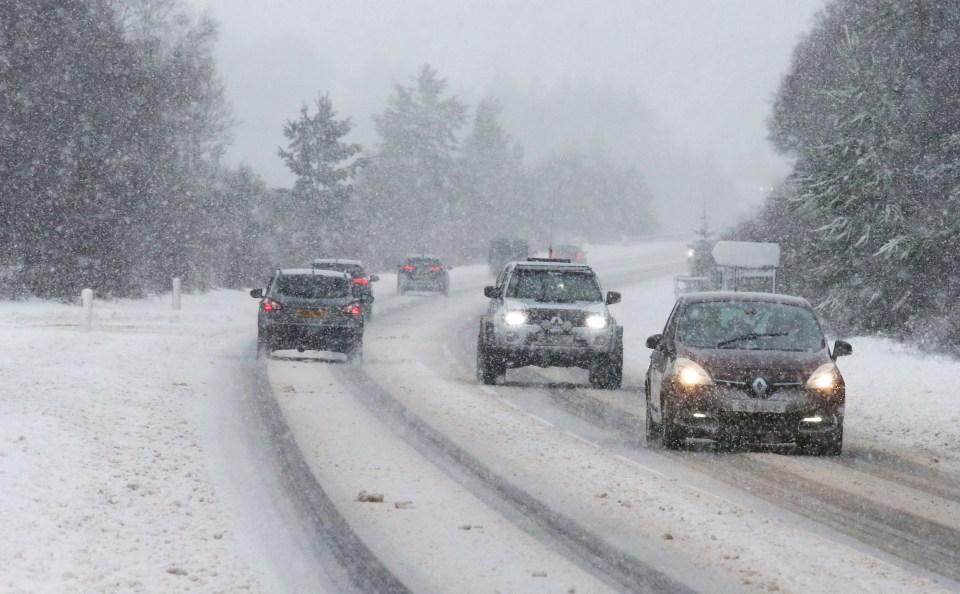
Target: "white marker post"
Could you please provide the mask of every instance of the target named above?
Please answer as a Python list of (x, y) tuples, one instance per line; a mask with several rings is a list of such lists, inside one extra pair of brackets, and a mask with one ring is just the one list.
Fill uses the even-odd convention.
[(86, 288), (81, 290), (81, 298), (83, 310), (82, 325), (83, 332), (90, 331), (92, 323), (92, 321), (93, 289)]
[(181, 310), (181, 279), (176, 277), (172, 279), (172, 310)]

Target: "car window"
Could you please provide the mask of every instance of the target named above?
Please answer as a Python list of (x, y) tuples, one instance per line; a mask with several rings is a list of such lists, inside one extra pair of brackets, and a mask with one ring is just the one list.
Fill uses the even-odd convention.
[(773, 303), (751, 302), (710, 302), (690, 304), (681, 315), (677, 328), (677, 341), (687, 346), (699, 348), (732, 348), (750, 350), (812, 351), (824, 348), (825, 341), (818, 323), (812, 311), (802, 307)]
[(286, 275), (278, 277), (276, 291), (282, 295), (303, 298), (331, 298), (346, 297), (351, 295), (351, 283), (345, 278), (317, 275)]
[(412, 259), (408, 260), (407, 264), (414, 266), (418, 268), (429, 267), (437, 267), (441, 266), (441, 262), (437, 260), (423, 259)]
[(318, 269), (345, 272), (353, 276), (365, 276), (363, 269), (361, 266), (353, 264), (335, 263), (318, 263), (313, 266)]
[(595, 277), (590, 273), (567, 271), (537, 270), (528, 270), (518, 269), (509, 281), (506, 294), (509, 298), (532, 299), (543, 302), (602, 301), (602, 294)]

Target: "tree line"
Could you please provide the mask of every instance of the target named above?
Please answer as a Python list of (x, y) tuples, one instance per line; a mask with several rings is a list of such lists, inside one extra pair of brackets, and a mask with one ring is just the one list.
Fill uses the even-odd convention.
[(230, 138), (232, 116), (213, 59), (217, 26), (209, 17), (189, 18), (175, 0), (0, 0), (0, 275), (4, 295), (72, 299), (86, 286), (105, 296), (139, 296), (168, 289), (171, 277), (181, 277), (188, 289), (251, 286), (278, 266), (301, 265), (317, 256), (361, 257), (375, 267), (389, 267), (408, 252), (435, 252), (451, 262), (481, 261), (490, 238), (506, 234), (525, 238), (545, 249), (551, 240), (572, 237), (593, 241), (652, 230), (651, 196), (636, 168), (615, 161), (585, 142), (531, 167), (523, 164), (523, 150), (500, 125), (497, 100), (485, 99), (474, 108), (447, 93), (447, 81), (426, 64), (407, 84), (397, 83), (383, 113), (373, 116), (380, 143), (368, 149), (348, 141), (352, 120), (338, 117), (330, 99), (321, 93), (283, 128), (287, 142), (277, 153), (297, 180), (291, 188), (269, 188), (252, 167), (227, 168), (220, 161)]
[(777, 93), (769, 123), (771, 142), (796, 161), (792, 172), (757, 215), (730, 234), (739, 238), (781, 242), (783, 258), (782, 289), (809, 297), (839, 331), (914, 337), (935, 346), (956, 350), (960, 340), (960, 305), (956, 299), (960, 286), (960, 33), (960, 5), (939, 0), (834, 0), (818, 16), (814, 28), (795, 48), (792, 64)]
[(384, 111), (372, 117), (381, 142), (370, 150), (345, 142), (352, 125), (350, 118), (338, 119), (329, 97), (320, 94), (312, 108), (304, 106), (298, 119), (289, 121), (284, 131), (289, 145), (278, 152), (298, 180), (276, 208), (297, 211), (300, 227), (290, 230), (290, 241), (284, 251), (292, 259), (316, 255), (351, 254), (379, 267), (393, 266), (407, 253), (434, 253), (451, 262), (477, 262), (485, 257), (489, 240), (502, 235), (524, 238), (545, 251), (553, 240), (599, 241), (652, 231), (655, 227), (651, 206), (652, 196), (637, 168), (618, 163), (589, 144), (566, 149), (530, 168), (523, 162), (523, 149), (500, 124), (501, 105), (492, 97), (479, 102), (471, 116), (468, 104), (447, 93), (447, 80), (429, 65), (423, 65), (408, 84), (396, 83)]

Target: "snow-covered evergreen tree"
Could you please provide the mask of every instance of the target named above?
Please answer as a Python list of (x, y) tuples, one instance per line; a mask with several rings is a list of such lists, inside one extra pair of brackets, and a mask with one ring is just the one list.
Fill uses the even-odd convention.
[[(797, 160), (788, 189), (772, 198), (763, 219), (781, 231), (794, 254), (787, 257), (798, 269), (787, 273), (796, 281), (795, 290), (811, 297), (835, 320), (851, 330), (901, 332), (935, 330), (948, 339), (957, 332), (941, 322), (953, 316), (950, 303), (960, 287), (957, 273), (960, 252), (957, 179), (960, 88), (957, 64), (960, 59), (960, 6), (931, 0), (858, 2), (854, 0), (837, 0), (822, 13), (813, 32), (796, 48), (793, 65), (778, 93), (771, 122), (771, 137), (778, 148)], [(807, 237), (800, 241), (797, 228)]]
[(352, 128), (350, 118), (339, 120), (328, 96), (318, 96), (315, 102), (315, 112), (311, 115), (306, 104), (301, 109), (299, 118), (288, 122), (284, 127), (284, 135), (289, 141), (286, 149), (280, 149), (278, 153), (292, 173), (297, 176), (294, 186), (288, 197), (290, 206), (289, 216), (297, 223), (296, 241), (310, 251), (302, 256), (309, 258), (337, 252), (343, 248), (341, 232), (342, 224), (338, 218), (350, 197), (353, 187), (351, 182), (365, 162), (360, 156), (362, 149), (361, 145), (342, 141)]

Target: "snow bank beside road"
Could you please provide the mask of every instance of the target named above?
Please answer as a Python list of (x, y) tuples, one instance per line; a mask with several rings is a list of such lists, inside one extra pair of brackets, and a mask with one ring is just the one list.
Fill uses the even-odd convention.
[(0, 399), (0, 529), (5, 536), (0, 545), (0, 590), (7, 592), (254, 592), (270, 590), (239, 554), (230, 511), (214, 489), (204, 452), (204, 431), (190, 414), (196, 401), (217, 387), (198, 383), (211, 367), (223, 364), (222, 341), (235, 345), (250, 343), (255, 330), (249, 319), (252, 301), (248, 296), (242, 308), (236, 293), (219, 292), (201, 297), (185, 297), (185, 311), (171, 312), (168, 301), (97, 302), (92, 332), (80, 331), (81, 309), (75, 306), (37, 302), (0, 304), (0, 326), (4, 342), (0, 368), (3, 395)]

